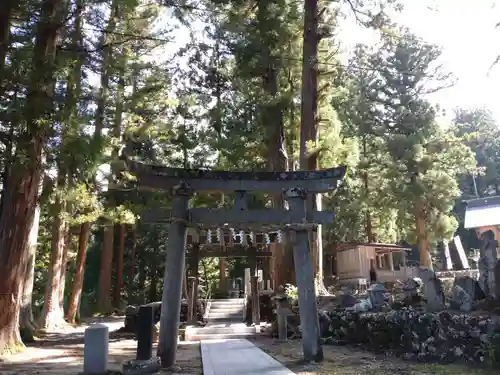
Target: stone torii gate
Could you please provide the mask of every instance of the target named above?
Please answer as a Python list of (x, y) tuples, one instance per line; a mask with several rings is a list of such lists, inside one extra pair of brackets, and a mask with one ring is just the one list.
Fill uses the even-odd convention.
[[(293, 253), (299, 298), (299, 309), (301, 317), (303, 354), (306, 360), (322, 359), (318, 317), (315, 296), (315, 288), (309, 241), (309, 231), (316, 228), (318, 224), (329, 224), (333, 219), (333, 213), (308, 209), (306, 202), (309, 193), (324, 193), (335, 190), (346, 171), (345, 167), (316, 171), (276, 172), (238, 172), (194, 170), (151, 165), (125, 158), (125, 162), (128, 172), (135, 176), (139, 187), (149, 189), (170, 190), (172, 194), (172, 208), (170, 212), (160, 209), (147, 212), (140, 218), (152, 222), (169, 221), (169, 229), (164, 280), (158, 349), (158, 355), (161, 359), (162, 367), (167, 368), (175, 364), (178, 335), (178, 322), (181, 305), (182, 283), (186, 251), (187, 226), (213, 230), (229, 223), (235, 230), (251, 231), (256, 230), (288, 230), (296, 233)], [(235, 193), (235, 203), (232, 209), (218, 208), (189, 208), (189, 201), (196, 191), (212, 191)], [(248, 209), (246, 200), (248, 192), (261, 192), (275, 194), (283, 194), (289, 206), (288, 210), (270, 208), (262, 209)]]

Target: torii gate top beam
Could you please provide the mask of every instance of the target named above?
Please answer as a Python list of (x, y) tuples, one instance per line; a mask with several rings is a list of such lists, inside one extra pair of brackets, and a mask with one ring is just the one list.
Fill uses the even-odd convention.
[(159, 165), (153, 165), (144, 163), (125, 157), (125, 163), (128, 171), (136, 177), (139, 184), (142, 188), (169, 190), (175, 186), (182, 180), (188, 182), (193, 191), (219, 191), (223, 192), (246, 191), (255, 191), (280, 193), (285, 190), (295, 188), (304, 189), (311, 193), (323, 193), (335, 190), (339, 182), (344, 176), (347, 169), (343, 166), (329, 169), (312, 171), (276, 172), (235, 172), (192, 169), (172, 168)]

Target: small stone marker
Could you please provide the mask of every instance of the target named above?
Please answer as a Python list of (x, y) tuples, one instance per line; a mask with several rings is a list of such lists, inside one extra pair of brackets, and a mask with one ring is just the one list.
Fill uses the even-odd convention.
[(479, 275), (479, 284), (487, 297), (495, 299), (496, 290), (495, 269), (497, 262), (497, 247), (498, 243), (495, 239), (494, 234), (491, 230), (489, 230), (481, 234), (481, 241), (480, 258), (478, 263)]
[(154, 326), (153, 307), (151, 306), (145, 305), (140, 307), (138, 316), (137, 335), (137, 347), (136, 360), (147, 360), (151, 359), (152, 355), (153, 341), (153, 324)]
[(277, 298), (277, 311), (278, 333), (278, 341), (286, 341), (288, 337), (287, 317), (292, 314), (289, 308), (287, 297)]
[(455, 278), (454, 282), (454, 286), (459, 286), (475, 301), (484, 299), (486, 297), (477, 280), (469, 276), (460, 276)]
[(371, 303), (374, 308), (378, 307), (384, 304), (385, 300), (384, 299), (384, 294), (386, 291), (385, 286), (382, 284), (373, 284), (368, 288), (368, 292), (369, 298)]
[(445, 299), (441, 281), (437, 277), (435, 273), (431, 270), (427, 268), (420, 268), (419, 271), (420, 278), (422, 279), (426, 301), (426, 307), (428, 311), (433, 312), (443, 310), (445, 307)]
[(101, 324), (94, 324), (86, 329), (84, 335), (84, 374), (92, 375), (93, 374), (102, 374), (107, 372), (109, 343), (109, 330), (108, 326)]
[(473, 300), (471, 296), (461, 287), (459, 285), (455, 285), (452, 290), (452, 297), (450, 303), (451, 307), (458, 309), (461, 311), (466, 313), (471, 311), (473, 307)]

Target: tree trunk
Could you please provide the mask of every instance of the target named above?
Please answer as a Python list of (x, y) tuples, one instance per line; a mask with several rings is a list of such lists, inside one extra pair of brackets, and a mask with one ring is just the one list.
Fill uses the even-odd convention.
[[(68, 253), (72, 245), (70, 230), (70, 226), (68, 222), (66, 222), (64, 243), (64, 247), (63, 256), (61, 264), (61, 271), (60, 286), (58, 300), (59, 306), (64, 315), (64, 299), (66, 287), (67, 263)], [(62, 323), (66, 323), (65, 321)]]
[(48, 0), (41, 3), (40, 20), (37, 26), (29, 83), (24, 110), (25, 131), (20, 134), (16, 147), (16, 156), (8, 175), (8, 183), (3, 195), (0, 216), (0, 282), (0, 353), (18, 350), (23, 345), (20, 339), (19, 328), (19, 321), (21, 301), (21, 289), (26, 268), (28, 235), (33, 223), (37, 203), (38, 191), (42, 175), (42, 155), (52, 114), (53, 67), (58, 26), (56, 16), (61, 0)]
[[(268, 98), (264, 98), (264, 102), (261, 106), (261, 117), (262, 125), (266, 127), (267, 137), (267, 169), (270, 171), (287, 171), (288, 163), (285, 141), (285, 134), (283, 101), (280, 97), (278, 77), (282, 69), (278, 60), (273, 54), (273, 50), (279, 48), (277, 43), (262, 43), (261, 65), (262, 67), (261, 77), (262, 87), (265, 93)], [(273, 279), (276, 286), (283, 285), (294, 282), (292, 268), (287, 260), (286, 253), (289, 249), (285, 249), (285, 245), (280, 243), (276, 243), (271, 248), (273, 259)], [(260, 33), (263, 37), (267, 37), (275, 25), (272, 24), (277, 20), (276, 14), (273, 15), (272, 1), (266, 0), (258, 2), (257, 14), (258, 28)], [(280, 195), (273, 198), (273, 206), (277, 208), (284, 208), (284, 200)]]
[(425, 212), (420, 201), (415, 204), (415, 225), (417, 238), (417, 242), (420, 255), (420, 266), (426, 268), (433, 269), (432, 260), (430, 252), (429, 242), (426, 234), (425, 223)]
[(2, 0), (0, 3), (0, 95), (2, 95), (5, 87), (3, 82), (5, 78), (5, 63), (9, 47), (10, 47), (10, 29), (11, 21), (14, 11), (17, 6), (18, 2), (17, 0)]
[[(111, 288), (114, 242), (114, 226), (111, 221), (106, 220), (104, 236), (105, 240), (103, 244), (101, 260), (101, 267), (98, 304), (100, 311), (105, 312), (112, 312)], [(123, 113), (123, 97), (125, 88), (124, 73), (126, 58), (124, 54), (120, 59), (121, 65), (119, 71), (119, 83), (116, 90), (115, 107), (115, 112), (112, 135), (118, 142), (121, 138), (121, 128)], [(113, 162), (111, 162), (111, 174), (108, 179), (108, 189), (112, 189), (115, 182), (115, 177), (116, 171)], [(112, 161), (116, 161), (119, 155), (119, 145), (112, 147)], [(116, 22), (119, 12), (118, 4), (116, 3), (112, 17)], [(108, 203), (111, 207), (115, 205), (113, 197), (110, 197)], [(122, 269), (123, 267), (123, 256), (122, 258)]]
[[(65, 287), (60, 283), (64, 280), (65, 268), (65, 264), (63, 264), (65, 258), (66, 246), (66, 234), (67, 224), (64, 218), (65, 210), (65, 202), (59, 192), (54, 205), (54, 217), (52, 229), (51, 259), (47, 279), (44, 299), (44, 303), (39, 322), (39, 328), (46, 330), (52, 330), (59, 326), (64, 324), (64, 312), (60, 302), (62, 292), (60, 291)], [(59, 179), (58, 187), (65, 185), (65, 176), (60, 176)]]
[(133, 290), (135, 275), (136, 252), (137, 230), (134, 225), (132, 228), (132, 244), (130, 252), (129, 266), (129, 270), (127, 290), (127, 303), (132, 305), (132, 296), (134, 292)]
[[(111, 70), (112, 48), (112, 39), (117, 20), (118, 7), (117, 0), (114, 0), (111, 6), (112, 12), (110, 16), (106, 30), (102, 35), (102, 40), (104, 47), (102, 50), (102, 59), (100, 75), (101, 75), (100, 86), (96, 102), (94, 141), (101, 147), (102, 137), (102, 132), (105, 127), (105, 112), (108, 101), (109, 93), (109, 86)], [(110, 298), (111, 288), (111, 278), (113, 251), (113, 224), (108, 222), (104, 228), (103, 242), (102, 246), (99, 279), (97, 302), (97, 310), (101, 312), (110, 312), (112, 309)]]
[(102, 137), (102, 132), (105, 127), (105, 112), (109, 94), (109, 87), (111, 71), (111, 63), (113, 55), (112, 45), (113, 47), (113, 39), (116, 35), (114, 34), (118, 17), (119, 6), (118, 8), (119, 0), (113, 0), (111, 7), (112, 11), (106, 29), (102, 34), (102, 42), (103, 46), (101, 58), (101, 69), (100, 73), (101, 77), (100, 82), (100, 86), (96, 101), (95, 125), (94, 140), (100, 145)]
[[(368, 203), (370, 194), (369, 185), (368, 166), (362, 171), (362, 178), (364, 186), (364, 193), (367, 206), (365, 218), (366, 222), (366, 231), (367, 241), (370, 243), (375, 243), (376, 239), (374, 234), (373, 227), (372, 219), (370, 210), (368, 208), (369, 204)], [(367, 151), (367, 142), (366, 135), (363, 135), (362, 139), (363, 149), (363, 155), (366, 160), (368, 158)]]
[[(301, 98), (300, 152), (300, 168), (303, 170), (314, 170), (318, 168), (318, 155), (316, 150), (308, 150), (308, 144), (313, 143), (317, 148), (318, 144), (318, 125), (317, 121), (318, 115), (318, 65), (317, 60), (319, 39), (318, 30), (318, 5), (317, 0), (305, 0), (303, 55), (303, 68)], [(318, 269), (319, 257), (322, 257), (322, 249), (317, 245), (321, 245), (321, 241), (316, 241), (316, 246), (312, 246), (312, 259), (318, 259), (318, 262), (313, 263), (313, 267), (315, 276), (318, 272), (321, 280), (322, 269)], [(317, 204), (322, 197), (311, 196), (308, 200), (309, 208), (317, 208)], [(321, 235), (321, 230), (318, 230), (318, 236)]]
[(34, 335), (37, 328), (33, 315), (32, 304), (36, 255), (40, 216), (40, 206), (37, 205), (31, 229), (29, 234), (28, 249), (28, 256), (26, 266), (26, 271), (24, 279), (20, 315), (20, 330), (23, 343), (34, 342)]
[(158, 290), (158, 274), (156, 264), (152, 264), (151, 266), (150, 273), (150, 284), (148, 294), (148, 301), (150, 302), (154, 302), (158, 301), (157, 288)]
[(84, 274), (90, 230), (90, 223), (85, 221), (81, 226), (78, 243), (78, 249), (76, 263), (75, 275), (72, 284), (72, 289), (68, 304), (68, 308), (66, 318), (69, 323), (74, 324), (76, 319), (77, 313), (79, 308), (84, 278)]
[(126, 232), (125, 231), (126, 227), (125, 224), (120, 224), (119, 227), (118, 239), (118, 243), (116, 269), (116, 284), (114, 298), (114, 307), (119, 309), (121, 304), (121, 294), (123, 290), (123, 284), (124, 286), (123, 278), (124, 258), (125, 236)]
[(104, 228), (104, 233), (103, 240), (100, 263), (100, 268), (98, 292), (97, 307), (98, 312), (108, 313), (112, 312), (111, 293), (112, 271), (113, 258), (114, 236), (114, 225), (111, 223), (107, 223)]
[[(0, 272), (3, 276), (0, 281), (0, 353), (17, 352), (22, 345), (19, 329), (19, 322), (23, 281), (27, 263), (27, 255), (28, 234), (33, 223), (37, 202), (38, 189), (41, 173), (41, 162), (37, 167), (33, 161), (29, 167), (19, 161), (9, 176), (9, 185), (7, 186), (0, 218)], [(41, 147), (35, 142), (33, 146), (39, 149), (41, 160)]]
[(140, 298), (139, 304), (143, 304), (145, 301), (145, 294), (146, 272), (146, 262), (144, 258), (144, 251), (140, 251), (139, 254), (138, 264), (139, 268), (138, 267), (139, 272), (138, 279), (138, 284), (137, 286), (140, 294)]

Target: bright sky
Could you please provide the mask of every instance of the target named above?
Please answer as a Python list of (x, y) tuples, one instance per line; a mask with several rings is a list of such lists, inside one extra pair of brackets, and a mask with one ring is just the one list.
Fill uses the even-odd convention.
[[(440, 45), (443, 49), (443, 53), (440, 63), (447, 72), (452, 72), (457, 82), (455, 86), (441, 91), (432, 96), (431, 100), (445, 109), (449, 116), (454, 108), (459, 107), (469, 108), (474, 107), (487, 107), (494, 115), (500, 124), (500, 64), (496, 67), (490, 68), (496, 57), (500, 52), (500, 28), (495, 27), (500, 21), (500, 0), (403, 0), (404, 12), (396, 18), (397, 22), (407, 26), (417, 35), (426, 41)], [(343, 36), (362, 42), (366, 39), (366, 33), (355, 26), (346, 25)]]
[[(404, 12), (395, 16), (395, 21), (410, 28), (415, 34), (427, 41), (442, 46), (443, 52), (439, 64), (443, 65), (444, 72), (451, 72), (456, 82), (454, 86), (435, 93), (429, 99), (446, 111), (447, 117), (452, 115), (453, 109), (457, 107), (468, 108), (487, 107), (500, 124), (500, 66), (490, 67), (500, 53), (500, 27), (496, 29), (496, 24), (500, 22), (500, 0), (401, 0), (404, 5)], [(352, 16), (351, 19), (340, 23), (340, 37), (346, 47), (358, 43), (370, 43), (374, 33), (356, 24)], [(187, 42), (188, 33), (178, 32), (176, 42), (167, 49), (173, 52), (178, 46)]]
[(447, 69), (455, 74), (458, 81), (456, 86), (436, 94), (434, 99), (444, 107), (452, 109), (457, 106), (466, 107), (476, 107), (485, 106), (491, 111), (500, 124), (500, 65), (491, 68), (492, 64), (500, 53), (500, 28), (495, 27), (500, 21), (500, 1), (486, 0), (407, 0), (407, 9), (403, 17), (403, 22), (414, 30), (419, 36), (444, 47), (442, 59)]

